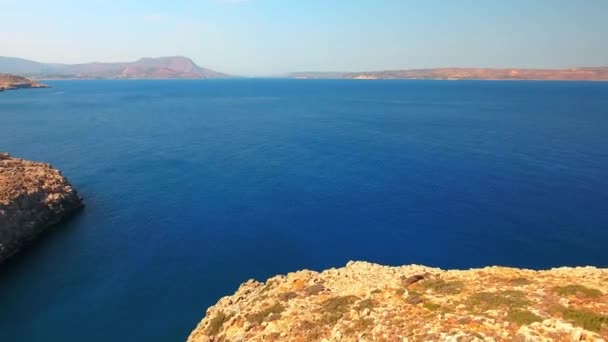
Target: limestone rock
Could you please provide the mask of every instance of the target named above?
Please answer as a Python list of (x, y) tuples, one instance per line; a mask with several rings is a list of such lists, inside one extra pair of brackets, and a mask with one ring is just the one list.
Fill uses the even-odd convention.
[(36, 238), (48, 228), (66, 218), (83, 207), (82, 200), (66, 179), (60, 172), (48, 164), (9, 157), (8, 153), (0, 153), (0, 264), (16, 253), (26, 244)]
[(416, 265), (390, 267), (364, 262), (349, 262), (346, 267), (318, 272), (305, 270), (271, 278), (264, 283), (251, 280), (243, 284), (234, 295), (225, 297), (207, 310), (206, 316), (189, 336), (188, 342), (215, 341), (555, 341), (605, 341), (608, 337), (608, 270), (591, 267), (573, 268), (561, 268), (543, 271), (499, 267), (465, 270), (444, 270)]

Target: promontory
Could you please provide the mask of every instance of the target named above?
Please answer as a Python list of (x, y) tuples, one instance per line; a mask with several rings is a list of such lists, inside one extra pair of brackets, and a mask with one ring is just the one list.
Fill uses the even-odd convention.
[(220, 299), (218, 303), (207, 310), (206, 316), (188, 338), (188, 342), (233, 341), (492, 341), (606, 341), (608, 337), (608, 270), (593, 267), (559, 268), (541, 271), (501, 267), (491, 267), (467, 270), (447, 270), (415, 265), (391, 267), (365, 262), (349, 262), (346, 267), (318, 272), (306, 270), (273, 277), (263, 283), (251, 280), (241, 285), (235, 294)]
[(0, 91), (17, 89), (24, 88), (47, 88), (48, 86), (38, 82), (23, 77), (7, 74), (0, 74)]
[(50, 227), (58, 223), (76, 212), (83, 207), (83, 201), (60, 171), (45, 163), (24, 160), (12, 157), (6, 153), (0, 153), (0, 264), (15, 254), (30, 242), (37, 238)]

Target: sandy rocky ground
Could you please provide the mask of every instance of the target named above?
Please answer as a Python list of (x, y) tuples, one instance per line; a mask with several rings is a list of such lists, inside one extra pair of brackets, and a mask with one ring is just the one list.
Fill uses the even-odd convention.
[(48, 228), (74, 213), (83, 207), (82, 200), (59, 170), (55, 169), (49, 164), (14, 158), (5, 153), (0, 153), (0, 264), (7, 259), (15, 254), (30, 242), (39, 236)]
[(415, 265), (390, 267), (364, 262), (350, 262), (343, 268), (326, 270), (320, 273), (306, 270), (270, 278), (264, 283), (251, 280), (241, 285), (235, 294), (220, 299), (218, 303), (207, 310), (206, 315), (189, 337), (188, 342), (232, 341), (503, 341), (608, 341), (608, 270), (591, 267), (573, 268), (559, 268), (543, 271), (496, 267), (466, 270), (444, 270)]

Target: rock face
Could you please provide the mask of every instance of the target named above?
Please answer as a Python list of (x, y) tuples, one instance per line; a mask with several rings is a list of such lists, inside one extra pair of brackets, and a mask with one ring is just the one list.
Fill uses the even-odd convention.
[(0, 264), (16, 253), (26, 244), (37, 237), (49, 227), (59, 222), (83, 207), (82, 200), (66, 179), (60, 172), (48, 164), (23, 160), (11, 157), (5, 153), (0, 153)]
[(0, 91), (17, 89), (20, 88), (47, 88), (48, 86), (35, 81), (30, 80), (26, 78), (7, 74), (0, 74)]
[(467, 270), (445, 270), (414, 265), (398, 267), (389, 267), (363, 262), (350, 262), (343, 268), (326, 270), (320, 273), (306, 270), (270, 278), (264, 283), (251, 280), (241, 285), (234, 295), (222, 298), (218, 303), (207, 310), (206, 316), (189, 337), (188, 342), (227, 341), (605, 341), (608, 337), (608, 270), (591, 267), (577, 268), (560, 268), (543, 271), (495, 267)]

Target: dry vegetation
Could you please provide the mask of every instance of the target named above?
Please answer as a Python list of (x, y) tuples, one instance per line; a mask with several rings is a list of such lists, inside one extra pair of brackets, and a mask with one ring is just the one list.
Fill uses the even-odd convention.
[(602, 341), (608, 339), (608, 270), (592, 268), (562, 268), (545, 271), (536, 271), (497, 267), (463, 271), (456, 270), (448, 271), (420, 266), (387, 267), (363, 262), (351, 262), (344, 268), (327, 270), (323, 272), (301, 271), (271, 278), (264, 284), (252, 280), (242, 285), (235, 295), (223, 298), (207, 311), (207, 315), (189, 337), (190, 342), (213, 341), (485, 341)]

